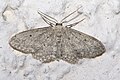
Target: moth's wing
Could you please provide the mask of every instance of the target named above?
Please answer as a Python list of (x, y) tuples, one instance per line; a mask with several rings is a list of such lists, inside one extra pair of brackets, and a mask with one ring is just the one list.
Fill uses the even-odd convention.
[(9, 43), (11, 47), (21, 52), (26, 53), (30, 53), (35, 52), (34, 46), (33, 45), (34, 41), (38, 36), (42, 35), (48, 31), (50, 29), (48, 27), (44, 27), (44, 28), (33, 29), (21, 32), (15, 35), (10, 39)]
[(13, 36), (9, 42), (10, 46), (15, 49), (26, 54), (27, 54), (31, 53), (35, 59), (41, 60), (41, 61), (45, 62), (49, 62), (55, 60), (55, 56), (52, 54), (54, 54), (53, 49), (53, 44), (52, 46), (53, 41), (51, 40), (53, 40), (53, 36), (51, 35), (53, 35), (52, 30), (54, 30), (50, 27), (46, 27), (42, 28), (33, 29), (25, 31), (24, 31), (15, 35), (16, 36)]
[[(65, 39), (64, 44), (63, 42), (65, 49), (64, 47), (64, 52), (68, 54), (66, 55), (70, 55), (72, 57), (71, 55), (75, 55), (73, 56), (80, 58), (78, 59), (87, 58), (93, 58), (101, 55), (105, 52), (105, 48), (104, 46), (100, 41), (93, 37), (78, 31), (70, 28), (66, 28)], [(74, 58), (73, 61), (75, 60)]]

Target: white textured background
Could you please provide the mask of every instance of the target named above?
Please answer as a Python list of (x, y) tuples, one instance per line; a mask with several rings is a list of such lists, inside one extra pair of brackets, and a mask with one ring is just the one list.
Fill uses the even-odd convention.
[[(120, 80), (120, 0), (0, 0), (0, 80)], [(24, 55), (17, 51), (12, 49), (8, 44), (9, 40), (12, 35), (24, 30), (40, 27), (47, 26), (47, 25), (41, 18), (37, 11), (40, 10), (45, 13), (54, 17), (58, 20), (60, 20), (64, 17), (71, 12), (75, 10), (82, 5), (81, 11), (89, 17), (82, 22), (78, 25), (74, 27), (75, 29), (83, 32), (93, 36), (97, 38), (101, 41), (102, 41), (105, 46), (107, 51), (102, 56), (92, 59), (84, 59), (79, 61), (79, 64), (72, 65), (63, 61), (58, 62), (56, 61), (46, 64), (44, 64), (34, 59), (33, 59), (31, 55)]]

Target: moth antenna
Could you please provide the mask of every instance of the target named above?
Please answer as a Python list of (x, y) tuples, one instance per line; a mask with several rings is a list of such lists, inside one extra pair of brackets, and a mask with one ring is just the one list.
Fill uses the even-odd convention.
[(51, 25), (52, 24), (54, 25), (59, 22), (54, 18), (53, 18), (50, 16), (40, 11), (38, 11), (38, 14), (40, 14), (42, 18), (47, 24)]
[[(72, 20), (74, 19), (70, 19), (69, 21), (64, 21), (64, 20), (73, 14), (78, 11), (78, 9), (79, 9), (83, 6), (80, 7), (76, 10), (71, 13), (62, 19), (61, 22), (64, 23), (68, 22)], [(79, 16), (81, 14), (76, 15)], [(74, 20), (76, 17), (75, 15), (75, 17)]]
[(41, 16), (42, 18), (47, 24), (52, 26), (55, 25), (55, 24), (48, 22), (45, 18)]
[(80, 14), (77, 15), (71, 19), (67, 21), (63, 21), (62, 23), (67, 23), (77, 18)]
[(58, 23), (56, 22), (59, 22), (54, 18), (40, 11), (37, 12), (40, 14), (40, 15), (48, 17), (54, 20), (54, 22)]
[(67, 25), (65, 26), (71, 26), (68, 28), (70, 28), (78, 24), (84, 20), (85, 20), (85, 18), (77, 22)]

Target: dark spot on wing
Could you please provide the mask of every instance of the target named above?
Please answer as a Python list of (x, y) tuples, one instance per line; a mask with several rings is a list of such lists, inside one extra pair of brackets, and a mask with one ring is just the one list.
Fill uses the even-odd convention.
[(28, 35), (31, 37), (32, 37), (32, 35)]
[(63, 56), (61, 53), (60, 56)]
[(60, 43), (60, 41), (56, 41), (59, 43)]
[(79, 33), (80, 35), (82, 34), (80, 33)]
[(70, 40), (69, 36), (68, 39), (69, 40)]
[(87, 41), (85, 38), (84, 41)]

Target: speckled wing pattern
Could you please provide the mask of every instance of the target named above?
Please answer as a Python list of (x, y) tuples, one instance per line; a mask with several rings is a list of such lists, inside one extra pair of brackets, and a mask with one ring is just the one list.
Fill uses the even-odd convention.
[(10, 46), (15, 49), (21, 52), (28, 54), (31, 53), (34, 58), (43, 62), (46, 63), (56, 60), (58, 60), (60, 59), (72, 64), (78, 63), (79, 59), (86, 58), (94, 58), (101, 55), (105, 52), (105, 48), (103, 44), (98, 40), (93, 37), (83, 33), (71, 28), (67, 27), (62, 27), (61, 29), (57, 28), (48, 27), (44, 27), (44, 28), (33, 29), (21, 32), (12, 37), (10, 41), (9, 42)]

